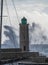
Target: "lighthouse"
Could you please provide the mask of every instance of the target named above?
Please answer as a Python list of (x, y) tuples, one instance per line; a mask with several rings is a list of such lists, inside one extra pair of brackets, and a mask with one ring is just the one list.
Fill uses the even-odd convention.
[(27, 25), (27, 20), (24, 16), (21, 20), (20, 27), (20, 47), (22, 50), (23, 51), (29, 51), (29, 27), (28, 29), (29, 25), (28, 23)]

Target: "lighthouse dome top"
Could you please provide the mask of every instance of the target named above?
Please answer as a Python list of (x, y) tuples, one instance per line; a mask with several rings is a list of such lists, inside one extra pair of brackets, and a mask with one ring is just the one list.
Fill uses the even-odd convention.
[(21, 20), (21, 22), (23, 25), (27, 24), (27, 20), (24, 16)]

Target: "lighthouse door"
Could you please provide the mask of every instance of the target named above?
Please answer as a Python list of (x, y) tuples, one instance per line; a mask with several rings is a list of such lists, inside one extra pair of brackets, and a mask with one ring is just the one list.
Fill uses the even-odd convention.
[(26, 51), (26, 46), (24, 46), (24, 51)]

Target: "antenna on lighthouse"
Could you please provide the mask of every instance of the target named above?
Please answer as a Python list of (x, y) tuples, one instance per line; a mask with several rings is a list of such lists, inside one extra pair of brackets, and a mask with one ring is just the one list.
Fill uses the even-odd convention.
[(1, 42), (2, 30), (2, 22), (3, 10), (3, 0), (1, 0), (1, 16), (0, 27), (0, 50), (1, 48)]

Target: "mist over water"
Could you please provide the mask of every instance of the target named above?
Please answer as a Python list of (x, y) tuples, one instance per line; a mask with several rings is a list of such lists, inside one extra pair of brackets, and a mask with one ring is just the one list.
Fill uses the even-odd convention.
[[(34, 21), (32, 24), (32, 26), (29, 26), (29, 43), (30, 51), (38, 52), (43, 54), (44, 55), (48, 56), (48, 37), (46, 33), (45, 35), (45, 31), (43, 31), (40, 25), (35, 23)], [(17, 34), (16, 32), (15, 34), (15, 31), (13, 27), (5, 25), (4, 27), (5, 29), (4, 34), (6, 38), (9, 38), (3, 42), (5, 43), (1, 45), (3, 46), (0, 47), (5, 48), (19, 48), (20, 46), (20, 42), (18, 42), (19, 37), (20, 38)], [(17, 31), (17, 30), (16, 29), (16, 31)], [(18, 32), (19, 32), (19, 31), (18, 30)]]

